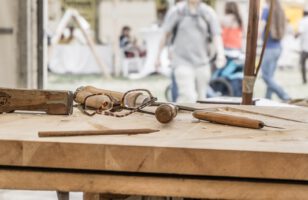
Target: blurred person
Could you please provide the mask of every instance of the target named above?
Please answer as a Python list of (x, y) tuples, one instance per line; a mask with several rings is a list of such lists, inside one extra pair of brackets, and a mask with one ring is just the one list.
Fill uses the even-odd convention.
[(225, 49), (232, 50), (241, 50), (242, 48), (243, 28), (243, 23), (241, 15), (239, 11), (238, 5), (236, 2), (230, 1), (232, 2), (227, 2), (225, 6), (225, 15), (222, 21), (222, 33), (223, 41)]
[(301, 43), (301, 67), (303, 83), (306, 84), (307, 82), (306, 69), (306, 65), (308, 57), (308, 6), (307, 6), (304, 11), (304, 18), (300, 21), (299, 28), (299, 35)]
[[(284, 11), (279, 0), (274, 0), (273, 14), (272, 17), (270, 33), (261, 67), (262, 71), (262, 77), (267, 87), (266, 92), (266, 98), (271, 99), (273, 93), (277, 94), (280, 99), (284, 101), (290, 100), (289, 96), (278, 84), (274, 79), (274, 75), (276, 70), (278, 61), (280, 57), (282, 50), (281, 41), (285, 33), (286, 25), (286, 19)], [(263, 7), (262, 15), (261, 30), (263, 30), (263, 38), (265, 35), (265, 31), (266, 23), (268, 19), (270, 10), (270, 4), (271, 0), (267, 0), (264, 9)]]
[(204, 99), (206, 96), (206, 89), (211, 75), (210, 68), (210, 62), (209, 47), (211, 42), (213, 42), (216, 48), (216, 65), (219, 67), (223, 67), (226, 61), (224, 54), (223, 42), (222, 42), (220, 26), (216, 13), (211, 7), (201, 2), (201, 0), (186, 0), (176, 4), (175, 6), (170, 9), (166, 16), (163, 26), (163, 36), (160, 43), (156, 66), (157, 70), (159, 70), (160, 64), (160, 56), (163, 49), (169, 40), (171, 65), (174, 71), (174, 76), (178, 91), (178, 95), (177, 102), (194, 102), (198, 99)]
[(62, 44), (68, 44), (72, 42), (75, 38), (74, 33), (75, 35), (75, 27), (73, 26), (69, 26), (68, 29), (65, 30), (63, 34), (62, 32), (59, 43)]
[(120, 44), (120, 48), (124, 51), (125, 57), (129, 58), (136, 57), (145, 57), (147, 52), (137, 45), (137, 40), (131, 36), (131, 28), (128, 26), (124, 26), (122, 29), (121, 34), (119, 40)]
[(287, 20), (286, 23), (286, 31), (284, 37), (281, 42), (282, 48), (282, 52), (278, 62), (278, 69), (284, 70), (285, 69), (292, 69), (298, 67), (298, 62), (300, 59), (300, 54), (298, 53), (300, 49), (299, 39), (297, 38), (296, 37), (294, 29), (290, 22), (290, 20)]

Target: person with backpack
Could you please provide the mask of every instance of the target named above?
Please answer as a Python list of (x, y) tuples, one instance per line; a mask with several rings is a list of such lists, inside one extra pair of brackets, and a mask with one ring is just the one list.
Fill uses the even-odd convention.
[[(262, 71), (262, 77), (266, 85), (266, 93), (265, 97), (268, 99), (271, 99), (273, 93), (277, 94), (280, 99), (284, 101), (290, 100), (289, 96), (284, 90), (274, 79), (274, 75), (276, 70), (278, 61), (282, 51), (281, 41), (284, 36), (286, 27), (286, 19), (284, 11), (281, 4), (279, 0), (274, 0), (271, 24), (270, 31), (270, 35), (267, 44), (263, 60), (261, 67)], [(262, 11), (262, 15), (261, 30), (263, 30), (263, 37), (265, 37), (265, 29), (267, 21), (270, 15), (270, 4), (271, 0), (266, 0), (266, 4)]]
[(160, 55), (164, 47), (169, 43), (169, 56), (171, 60), (171, 65), (174, 71), (174, 74), (178, 91), (178, 95), (177, 102), (197, 102), (195, 101), (205, 99), (207, 86), (211, 75), (210, 63), (213, 56), (209, 53), (210, 46), (215, 46), (216, 66), (219, 67), (223, 67), (226, 62), (221, 34), (220, 22), (214, 10), (209, 6), (201, 2), (201, 0), (185, 0), (178, 3), (168, 11), (162, 28), (163, 30), (163, 35), (160, 43), (158, 56), (156, 64), (157, 70), (160, 68)]

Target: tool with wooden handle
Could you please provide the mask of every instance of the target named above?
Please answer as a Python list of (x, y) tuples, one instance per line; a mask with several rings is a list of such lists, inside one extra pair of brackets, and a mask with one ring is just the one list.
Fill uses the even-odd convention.
[(90, 136), (109, 135), (128, 135), (147, 134), (157, 132), (160, 130), (146, 129), (111, 129), (109, 130), (94, 130), (74, 131), (51, 131), (39, 132), (38, 135), (40, 137), (63, 137), (82, 136)]
[(132, 91), (128, 93), (124, 93), (113, 91), (101, 89), (90, 86), (84, 86), (86, 87), (81, 87), (76, 90), (74, 94), (74, 99), (76, 103), (84, 105), (88, 108), (104, 110), (108, 110), (112, 108), (113, 108), (118, 111), (119, 111), (123, 110), (119, 107), (123, 106), (131, 108), (133, 108), (137, 107), (141, 105), (146, 101), (148, 101), (149, 96), (147, 96), (143, 95), (143, 93), (137, 90), (136, 91)]
[(172, 121), (177, 115), (179, 111), (187, 111), (192, 112), (198, 110), (202, 110), (197, 108), (189, 106), (186, 106), (175, 104), (160, 102), (156, 102), (151, 105), (152, 106), (157, 106), (157, 108), (155, 114), (157, 120), (161, 123), (166, 124)]
[(280, 128), (266, 125), (265, 123), (259, 120), (252, 119), (244, 117), (235, 116), (224, 114), (223, 114), (216, 112), (199, 111), (195, 111), (194, 113), (193, 111), (193, 115), (196, 119), (210, 121), (208, 122), (216, 123), (220, 124), (233, 126), (246, 128), (257, 129), (261, 129), (265, 127)]
[(174, 106), (176, 105), (165, 103), (167, 104), (162, 104), (156, 109), (155, 114), (156, 119), (161, 123), (166, 124), (172, 121), (177, 115), (178, 111), (178, 107)]
[(51, 115), (67, 115), (72, 114), (73, 110), (73, 93), (69, 91), (34, 90), (20, 89), (16, 89), (0, 88), (0, 113), (7, 113), (17, 111), (38, 111), (45, 112)]
[(190, 106), (186, 106), (178, 104), (174, 104), (163, 102), (155, 102), (150, 106), (159, 106), (167, 104), (170, 104), (176, 107), (179, 112), (179, 110), (182, 111), (187, 111), (192, 112), (198, 110), (202, 110), (204, 109), (197, 108)]

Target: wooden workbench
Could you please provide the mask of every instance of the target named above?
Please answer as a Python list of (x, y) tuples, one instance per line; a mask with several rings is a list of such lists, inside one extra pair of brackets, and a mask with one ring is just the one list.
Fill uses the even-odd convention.
[[(232, 110), (220, 112), (260, 119), (269, 125), (278, 126), (285, 129), (265, 128), (261, 130), (254, 130), (207, 123), (194, 120), (190, 113), (180, 113), (175, 121), (167, 125), (160, 125), (153, 116), (142, 114), (135, 114), (125, 118), (116, 118), (104, 116), (87, 117), (76, 110), (72, 116), (49, 116), (42, 114), (17, 113), (0, 115), (0, 188), (10, 189), (77, 191), (99, 193), (157, 196), (166, 196), (221, 199), (308, 199), (308, 109), (300, 108), (239, 107), (233, 106), (235, 108), (297, 120), (302, 122), (292, 121)], [(149, 128), (158, 129), (162, 131), (147, 135), (125, 136), (104, 136), (53, 138), (38, 138), (37, 131), (64, 130), (95, 130), (108, 128)], [(195, 107), (210, 108), (203, 105), (194, 105)], [(226, 106), (210, 106), (224, 108)]]

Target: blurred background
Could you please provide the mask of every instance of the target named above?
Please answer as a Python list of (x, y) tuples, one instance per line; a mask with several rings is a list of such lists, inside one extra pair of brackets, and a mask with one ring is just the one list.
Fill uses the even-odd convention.
[[(73, 90), (82, 85), (93, 85), (99, 87), (123, 91), (133, 88), (145, 88), (149, 89), (162, 100), (170, 99), (167, 89), (171, 82), (168, 56), (166, 51), (162, 53), (161, 59), (162, 67), (158, 74), (155, 70), (155, 61), (158, 51), (158, 45), (162, 34), (161, 27), (168, 9), (175, 4), (177, 0), (21, 0), (0, 0), (0, 87), (40, 88), (49, 89), (66, 89)], [(308, 2), (304, 0), (281, 0), (288, 21), (288, 32), (285, 36), (283, 44), (284, 50), (279, 61), (276, 79), (283, 88), (289, 93), (292, 98), (302, 98), (307, 97), (308, 91), (307, 85), (303, 84), (300, 63), (300, 42), (296, 36), (300, 21), (303, 17), (304, 10)], [(120, 38), (123, 27), (128, 27), (134, 45), (141, 49), (144, 54), (136, 55), (130, 55), (121, 47)], [(243, 19), (244, 28), (242, 53), (245, 54), (245, 43), (248, 15), (248, 0), (236, 0)], [(224, 15), (224, 10), (227, 0), (208, 0), (204, 2), (213, 7), (221, 21)], [(265, 89), (263, 81), (258, 79), (256, 89), (256, 97), (264, 97)], [(106, 78), (105, 73), (110, 74), (112, 78)], [(219, 91), (216, 95), (224, 95)]]

